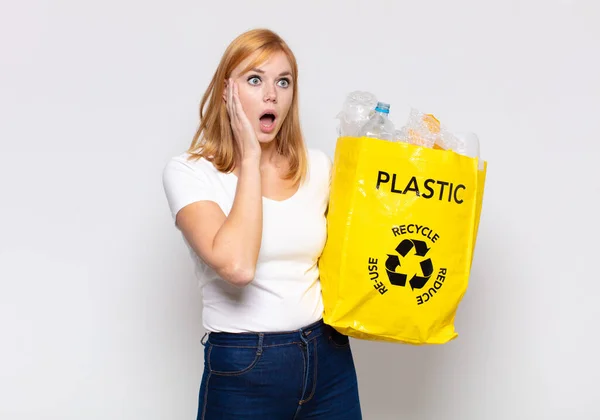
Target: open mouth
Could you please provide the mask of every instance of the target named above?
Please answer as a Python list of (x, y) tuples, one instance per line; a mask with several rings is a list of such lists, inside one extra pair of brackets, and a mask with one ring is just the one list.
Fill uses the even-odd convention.
[(260, 116), (260, 123), (261, 129), (263, 132), (267, 132), (267, 133), (273, 130), (275, 126), (275, 121), (277, 117), (275, 113), (271, 111), (267, 111)]

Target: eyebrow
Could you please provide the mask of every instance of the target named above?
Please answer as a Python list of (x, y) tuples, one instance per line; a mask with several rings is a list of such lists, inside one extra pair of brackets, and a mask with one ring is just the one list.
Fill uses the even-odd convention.
[[(262, 74), (265, 74), (265, 71), (262, 70), (257, 68), (253, 68), (249, 71), (252, 72), (254, 72)], [(290, 76), (293, 74), (289, 71), (286, 71), (279, 74), (279, 77), (286, 76)]]

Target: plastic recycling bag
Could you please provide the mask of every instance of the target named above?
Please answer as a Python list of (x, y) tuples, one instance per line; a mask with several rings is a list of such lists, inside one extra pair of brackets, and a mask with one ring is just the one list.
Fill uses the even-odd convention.
[(324, 304), (324, 321), (342, 333), (360, 339), (418, 344), (443, 344), (457, 337), (454, 325), (455, 314), (467, 288), (479, 224), (487, 166), (484, 161), (483, 170), (479, 170), (479, 160), (448, 151), (364, 137), (340, 137), (337, 142), (332, 172), (330, 201), (328, 213), (328, 238), (319, 263)]

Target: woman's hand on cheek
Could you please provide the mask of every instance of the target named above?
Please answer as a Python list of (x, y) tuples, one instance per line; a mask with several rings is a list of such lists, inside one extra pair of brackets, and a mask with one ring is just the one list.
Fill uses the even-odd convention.
[(237, 84), (233, 79), (229, 79), (227, 89), (227, 108), (233, 133), (242, 155), (241, 158), (243, 160), (247, 159), (260, 158), (261, 152), (261, 148), (257, 138), (253, 127), (243, 109), (239, 96), (239, 89)]

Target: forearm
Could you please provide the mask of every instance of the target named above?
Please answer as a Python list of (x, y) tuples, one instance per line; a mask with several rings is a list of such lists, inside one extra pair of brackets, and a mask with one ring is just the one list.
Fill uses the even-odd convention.
[(220, 275), (226, 280), (237, 285), (245, 285), (253, 280), (262, 238), (263, 215), (261, 179), (259, 159), (247, 159), (241, 163), (236, 191), (231, 211), (213, 240), (213, 253), (224, 263), (220, 264)]

